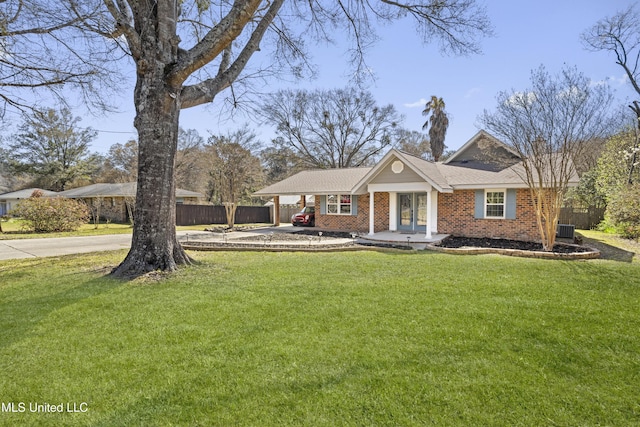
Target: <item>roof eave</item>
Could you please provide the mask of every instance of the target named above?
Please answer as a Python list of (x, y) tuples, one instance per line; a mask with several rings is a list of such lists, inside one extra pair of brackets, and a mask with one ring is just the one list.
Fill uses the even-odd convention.
[(447, 188), (439, 185), (429, 177), (422, 171), (414, 166), (411, 162), (407, 160), (404, 154), (400, 151), (392, 148), (383, 157), (352, 189), (351, 194), (364, 194), (368, 191), (362, 189), (366, 187), (367, 183), (373, 179), (386, 166), (389, 159), (393, 156), (403, 160), (404, 164), (411, 168), (411, 170), (417, 174), (439, 192), (452, 192), (447, 190)]

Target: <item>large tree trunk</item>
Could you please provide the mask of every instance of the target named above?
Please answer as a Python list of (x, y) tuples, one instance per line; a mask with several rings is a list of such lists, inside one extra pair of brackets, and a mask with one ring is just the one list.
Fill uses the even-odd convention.
[(136, 203), (132, 245), (129, 253), (123, 263), (114, 270), (114, 275), (122, 277), (135, 277), (153, 270), (173, 271), (181, 264), (187, 264), (191, 261), (177, 241), (175, 222), (175, 159), (177, 144), (179, 109), (176, 95), (166, 88), (163, 80), (157, 84), (144, 80), (135, 94), (141, 97), (135, 123), (139, 137), (139, 156)]
[(175, 32), (176, 5), (171, 1), (158, 4), (158, 15), (166, 17), (173, 14), (173, 20), (152, 21), (157, 27), (150, 26), (142, 28), (142, 56), (136, 59), (137, 80), (134, 96), (136, 111), (135, 126), (138, 132), (139, 144), (137, 186), (132, 243), (131, 248), (126, 258), (113, 272), (114, 276), (131, 278), (156, 270), (175, 271), (178, 265), (190, 263), (190, 259), (177, 240), (175, 222), (175, 160), (177, 147), (181, 84), (177, 82), (172, 84), (168, 77), (168, 68), (177, 61), (177, 41), (172, 36)]

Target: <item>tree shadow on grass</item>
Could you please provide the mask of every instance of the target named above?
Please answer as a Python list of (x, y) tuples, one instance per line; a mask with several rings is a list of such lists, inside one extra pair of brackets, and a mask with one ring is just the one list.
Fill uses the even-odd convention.
[(583, 240), (584, 245), (592, 247), (599, 250), (601, 254), (600, 259), (611, 260), (621, 262), (632, 263), (636, 254), (635, 252), (626, 250), (616, 246), (614, 246), (606, 242), (602, 239), (594, 238), (589, 238), (585, 236)]
[[(102, 276), (85, 281), (56, 293), (48, 293), (31, 297), (9, 298), (0, 300), (0, 348), (7, 348), (23, 339), (40, 326), (41, 322), (52, 313), (83, 300), (97, 296), (121, 285), (126, 282)], [(41, 294), (41, 290), (37, 292)]]

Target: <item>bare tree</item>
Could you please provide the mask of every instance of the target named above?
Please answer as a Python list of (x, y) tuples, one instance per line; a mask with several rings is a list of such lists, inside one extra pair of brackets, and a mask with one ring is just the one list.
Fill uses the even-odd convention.
[(426, 135), (417, 131), (411, 131), (404, 129), (400, 129), (396, 134), (397, 142), (396, 147), (400, 150), (421, 158), (427, 160), (432, 157), (430, 141)]
[(255, 135), (247, 127), (225, 135), (215, 135), (211, 137), (206, 148), (209, 155), (209, 192), (212, 196), (212, 201), (224, 205), (229, 228), (234, 227), (235, 213), (240, 202), (249, 200), (252, 194), (263, 183), (264, 175), (259, 158), (253, 154), (260, 147)]
[(38, 108), (44, 93), (51, 95), (57, 102), (65, 104), (71, 88), (81, 94), (89, 105), (104, 108), (109, 105), (109, 96), (118, 81), (118, 69), (112, 59), (125, 55), (110, 38), (88, 36), (87, 23), (105, 21), (105, 10), (100, 4), (93, 1), (69, 0), (52, 1), (46, 0), (4, 0), (0, 9), (0, 97), (4, 108), (12, 107), (22, 111)]
[(279, 137), (274, 142), (281, 145), (277, 148), (290, 148), (304, 161), (307, 167), (326, 168), (343, 168), (363, 166), (372, 163), (384, 150), (392, 144), (400, 117), (392, 105), (378, 107), (371, 93), (351, 87), (346, 89), (299, 91), (286, 90), (280, 91), (264, 102), (261, 111), (268, 122), (277, 125), (276, 131)]
[[(586, 47), (595, 51), (609, 51), (613, 53), (617, 64), (623, 68), (636, 94), (640, 97), (640, 15), (633, 4), (627, 9), (619, 12), (612, 16), (601, 20), (581, 35)], [(628, 175), (628, 183), (633, 184), (634, 169), (637, 162), (640, 140), (640, 100), (634, 100), (629, 107), (635, 115), (637, 128), (635, 144), (632, 150), (632, 158)]]
[(522, 178), (529, 188), (536, 215), (537, 222), (544, 250), (551, 251), (554, 247), (559, 212), (570, 181), (577, 173), (573, 159), (580, 157), (590, 141), (605, 137), (614, 131), (609, 108), (613, 98), (608, 86), (594, 84), (574, 68), (566, 68), (557, 76), (551, 75), (541, 67), (531, 73), (531, 89), (521, 92), (501, 92), (497, 97), (498, 104), (495, 112), (491, 113), (485, 110), (481, 120), (487, 129), (512, 146), (520, 154), (524, 172)]
[(261, 151), (260, 155), (266, 175), (265, 177), (266, 181), (265, 184), (271, 184), (282, 180), (304, 169), (303, 161), (298, 154), (284, 144), (277, 141), (273, 141), (271, 146), (266, 148)]
[[(163, 0), (151, 1), (125, 0), (102, 0), (112, 17), (111, 25), (117, 35), (123, 37), (136, 67), (136, 83), (134, 94), (136, 113), (134, 124), (138, 132), (139, 150), (136, 214), (131, 249), (124, 262), (113, 271), (115, 275), (129, 277), (155, 270), (174, 270), (179, 265), (191, 262), (175, 237), (175, 166), (180, 109), (212, 102), (226, 88), (232, 105), (236, 105), (240, 80), (262, 70), (247, 67), (251, 57), (273, 45), (273, 64), (291, 67), (296, 75), (310, 64), (304, 48), (305, 39), (327, 40), (337, 30), (344, 30), (354, 43), (353, 60), (357, 70), (362, 69), (365, 50), (374, 38), (377, 23), (413, 18), (424, 41), (439, 40), (444, 50), (456, 53), (478, 52), (477, 38), (491, 33), (485, 11), (472, 0), (421, 0), (410, 4), (386, 0), (379, 4), (362, 1), (342, 2), (286, 2), (282, 0), (253, 0), (229, 2)], [(93, 20), (88, 26), (106, 34), (105, 22)]]
[(98, 179), (100, 182), (117, 183), (123, 183), (135, 181), (137, 176), (138, 145), (136, 140), (128, 140), (125, 144), (117, 143), (112, 145), (109, 150), (104, 159), (104, 163)]
[(204, 144), (204, 138), (194, 129), (185, 130), (180, 127), (178, 138), (178, 148), (176, 158), (176, 183), (178, 187), (194, 191), (200, 191), (205, 188), (207, 169), (203, 146)]

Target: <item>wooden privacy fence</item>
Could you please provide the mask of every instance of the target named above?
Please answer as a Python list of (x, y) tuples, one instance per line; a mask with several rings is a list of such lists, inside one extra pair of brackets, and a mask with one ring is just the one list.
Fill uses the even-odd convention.
[(595, 228), (604, 218), (605, 208), (591, 207), (584, 208), (578, 207), (569, 207), (562, 207), (559, 218), (559, 224), (569, 224), (574, 225), (578, 229), (587, 229)]
[[(225, 210), (224, 206), (198, 205), (177, 204), (176, 207), (176, 225), (225, 224), (227, 223)], [(269, 207), (263, 206), (238, 206), (235, 215), (235, 224), (258, 223), (271, 223), (272, 221)]]
[(296, 214), (302, 210), (302, 208), (297, 206), (291, 205), (281, 205), (280, 208), (280, 222), (283, 224), (290, 223), (292, 215)]

